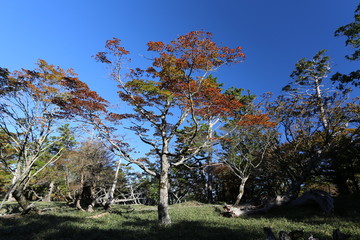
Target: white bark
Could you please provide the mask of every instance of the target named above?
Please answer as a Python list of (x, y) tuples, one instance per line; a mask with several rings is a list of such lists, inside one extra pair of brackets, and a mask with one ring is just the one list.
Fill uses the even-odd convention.
[(51, 181), (49, 186), (49, 190), (47, 195), (45, 196), (44, 201), (46, 202), (50, 202), (51, 200), (51, 196), (53, 192), (55, 186), (54, 181)]
[(114, 178), (110, 189), (107, 195), (107, 197), (106, 206), (110, 206), (113, 202), (114, 196), (114, 194), (116, 187), (118, 179), (118, 175), (121, 167), (122, 160), (123, 159), (119, 158), (114, 176)]
[(236, 201), (234, 204), (236, 206), (238, 206), (244, 194), (245, 189), (245, 185), (248, 179), (248, 177), (243, 177), (242, 179), (241, 177), (241, 182), (239, 186), (239, 192), (237, 196)]
[(171, 224), (171, 219), (168, 211), (169, 197), (169, 170), (170, 166), (168, 156), (167, 157), (168, 151), (168, 144), (165, 140), (164, 145), (164, 149), (161, 158), (161, 167), (160, 171), (159, 188), (158, 210), (158, 217), (160, 224), (164, 225), (168, 225)]

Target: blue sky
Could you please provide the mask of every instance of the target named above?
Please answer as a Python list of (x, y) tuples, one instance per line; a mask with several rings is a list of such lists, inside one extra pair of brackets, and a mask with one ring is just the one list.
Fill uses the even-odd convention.
[[(352, 51), (345, 46), (345, 37), (334, 38), (334, 32), (337, 28), (353, 21), (354, 11), (359, 2), (354, 0), (183, 0), (179, 1), (169, 0), (22, 0), (5, 0), (0, 2), (0, 67), (5, 67), (12, 71), (24, 68), (33, 70), (36, 61), (40, 58), (52, 64), (65, 68), (73, 68), (80, 78), (103, 97), (116, 103), (116, 84), (108, 78), (109, 73), (105, 67), (91, 57), (104, 49), (105, 41), (114, 37), (121, 39), (124, 45), (132, 53), (133, 67), (147, 67), (145, 57), (151, 54), (146, 52), (147, 41), (170, 41), (193, 30), (203, 30), (212, 32), (214, 36), (213, 40), (222, 45), (233, 47), (242, 46), (247, 58), (244, 63), (225, 67), (215, 74), (225, 88), (234, 87), (248, 89), (258, 95), (269, 91), (278, 96), (282, 87), (286, 85), (297, 61), (303, 57), (310, 58), (320, 49), (328, 49), (328, 54), (331, 58), (333, 70), (345, 73), (358, 69), (359, 62), (350, 62), (343, 57)], [(128, 141), (140, 144), (136, 137), (128, 136)], [(137, 149), (144, 149), (142, 145), (131, 145)], [(358, 88), (354, 95), (360, 95)]]
[(184, 0), (180, 1), (166, 0), (57, 0), (7, 0), (1, 2), (0, 9), (0, 66), (13, 70), (24, 68), (33, 69), (38, 58), (44, 59), (50, 63), (65, 68), (74, 68), (81, 79), (106, 98), (113, 99), (115, 92), (114, 84), (108, 78), (108, 73), (104, 66), (94, 60), (91, 56), (102, 50), (106, 40), (115, 37), (120, 38), (127, 49), (131, 51), (134, 65), (145, 66), (146, 45), (148, 41), (168, 41), (194, 30), (203, 30), (213, 32), (215, 42), (231, 47), (242, 46), (246, 55), (245, 62), (224, 68), (215, 74), (226, 87), (234, 87), (249, 89), (257, 95), (268, 91), (278, 94), (283, 86), (289, 81), (289, 76), (296, 62), (303, 57), (311, 58), (320, 49), (328, 49), (328, 55), (332, 58), (333, 71), (340, 71), (345, 73), (358, 68), (358, 63), (351, 63), (343, 57), (352, 51), (345, 46), (345, 38), (334, 38), (334, 31), (339, 27), (352, 21), (358, 1), (352, 0), (205, 0)]

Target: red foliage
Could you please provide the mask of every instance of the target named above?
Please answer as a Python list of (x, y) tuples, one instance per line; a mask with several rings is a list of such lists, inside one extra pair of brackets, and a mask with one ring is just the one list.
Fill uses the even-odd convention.
[[(234, 117), (244, 105), (230, 95), (223, 94), (219, 84), (207, 77), (205, 73), (212, 71), (225, 64), (236, 63), (243, 60), (245, 57), (241, 47), (230, 48), (218, 46), (212, 39), (212, 33), (201, 31), (194, 31), (181, 36), (168, 44), (158, 41), (151, 41), (147, 43), (148, 51), (152, 51), (158, 53), (158, 57), (153, 58), (152, 66), (144, 70), (138, 68), (130, 70), (128, 76), (131, 80), (118, 86), (120, 87), (119, 95), (122, 100), (130, 104), (141, 108), (164, 104), (170, 97), (181, 108), (192, 109), (195, 114), (204, 118), (219, 117)], [(122, 47), (119, 39), (114, 38), (107, 41), (105, 46), (108, 52), (100, 52), (95, 56), (99, 61), (110, 64), (117, 64), (111, 60), (111, 56), (118, 60), (118, 58), (130, 53)], [(261, 124), (272, 125), (267, 117), (262, 115), (260, 116), (246, 116), (238, 123), (244, 125)], [(109, 117), (117, 121), (125, 116), (124, 115), (113, 115)], [(149, 77), (159, 81), (144, 80)]]
[(46, 102), (49, 102), (55, 104), (60, 107), (60, 111), (57, 112), (58, 117), (70, 117), (76, 115), (86, 116), (90, 112), (101, 111), (105, 112), (105, 109), (107, 102), (94, 91), (90, 90), (86, 84), (78, 79), (72, 69), (65, 70), (59, 67), (49, 64), (44, 60), (39, 59), (38, 63), (39, 69), (16, 71), (11, 75), (9, 85), (17, 87), (11, 89), (14, 91), (18, 91), (24, 89), (36, 99)]
[(179, 37), (174, 41), (167, 45), (161, 42), (148, 42), (148, 50), (158, 52), (161, 56), (154, 59), (153, 65), (156, 67), (163, 67), (170, 64), (182, 69), (197, 69), (208, 70), (214, 67), (218, 67), (223, 64), (230, 63), (236, 63), (243, 59), (245, 56), (242, 52), (242, 48), (240, 47), (233, 48), (223, 47), (219, 47), (211, 40), (212, 34), (208, 32), (198, 31), (194, 31)]
[(241, 120), (237, 122), (239, 123), (236, 124), (243, 126), (262, 125), (266, 127), (272, 127), (276, 126), (276, 123), (270, 121), (270, 118), (265, 114), (260, 114), (256, 115), (248, 115), (242, 116)]

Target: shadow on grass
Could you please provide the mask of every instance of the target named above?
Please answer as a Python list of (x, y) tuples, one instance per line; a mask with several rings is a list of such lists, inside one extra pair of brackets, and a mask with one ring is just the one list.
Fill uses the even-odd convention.
[[(300, 226), (307, 226), (312, 229), (305, 231), (307, 238), (310, 233), (315, 235), (318, 239), (330, 239), (329, 234), (331, 234), (333, 230), (338, 229), (344, 230), (344, 227), (348, 231), (352, 231), (352, 239), (360, 239), (360, 232), (355, 229), (359, 229), (360, 225), (360, 214), (355, 214), (350, 216), (345, 214), (341, 212), (335, 208), (335, 212), (331, 214), (326, 214), (322, 212), (316, 204), (307, 204), (309, 205), (297, 206), (290, 206), (276, 207), (265, 214), (265, 213), (246, 216), (247, 219), (267, 219), (274, 222), (279, 221), (284, 221), (288, 223), (292, 222), (297, 224)], [(298, 230), (302, 229), (302, 227), (294, 229), (278, 229), (283, 231)], [(328, 235), (324, 234), (325, 230), (328, 232)]]
[(66, 217), (47, 215), (30, 215), (25, 217), (20, 216), (12, 218), (0, 218), (0, 239), (12, 239), (16, 240), (29, 239), (51, 239), (49, 238), (39, 238), (39, 234), (43, 236), (45, 232), (45, 234), (49, 234), (56, 231), (61, 230), (64, 223), (68, 223), (82, 220), (74, 217)]
[(285, 218), (289, 220), (297, 222), (312, 223), (317, 223), (317, 224), (325, 222), (329, 224), (332, 222), (336, 222), (340, 220), (347, 222), (360, 223), (360, 214), (354, 214), (350, 215), (345, 213), (339, 209), (335, 208), (335, 212), (332, 214), (326, 214), (322, 212), (316, 204), (309, 204), (307, 205), (299, 206), (293, 207), (295, 206), (287, 206), (276, 208), (271, 210), (265, 214), (259, 214), (249, 215), (250, 218), (265, 218), (272, 219)]
[[(263, 234), (260, 232), (254, 232), (246, 228), (232, 229), (218, 226), (214, 226), (198, 221), (182, 221), (174, 223), (170, 226), (159, 226), (155, 221), (142, 219), (138, 218), (134, 218), (130, 221), (121, 222), (120, 220), (118, 225), (114, 224), (111, 228), (105, 229), (101, 226), (108, 222), (97, 219), (87, 226), (86, 224), (89, 220), (84, 218), (47, 215), (40, 216), (31, 216), (24, 218), (4, 219), (0, 219), (0, 239), (5, 240), (9, 239), (13, 240), (44, 239), (59, 239), (68, 240), (72, 239), (80, 240), (85, 239), (89, 240), (96, 239), (106, 239), (129, 240), (136, 239), (151, 240), (160, 239), (173, 240), (177, 239), (186, 240), (204, 239), (209, 240), (233, 239), (250, 240), (263, 239)], [(78, 227), (72, 225), (75, 223), (86, 223)]]

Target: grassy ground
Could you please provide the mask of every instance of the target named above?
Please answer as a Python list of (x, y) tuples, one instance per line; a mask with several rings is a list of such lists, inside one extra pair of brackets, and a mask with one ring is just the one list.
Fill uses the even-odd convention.
[[(61, 239), (65, 240), (96, 239), (115, 239), (119, 240), (136, 239), (150, 239), (185, 240), (194, 239), (219, 240), (223, 239), (232, 240), (238, 239), (249, 240), (266, 239), (262, 229), (266, 226), (272, 228), (276, 233), (281, 230), (288, 231), (304, 228), (305, 236), (313, 235), (322, 240), (331, 239), (332, 230), (339, 227), (342, 232), (352, 234), (352, 239), (360, 239), (360, 216), (357, 212), (356, 215), (342, 214), (342, 216), (324, 216), (314, 208), (303, 208), (275, 210), (265, 216), (257, 216), (238, 218), (225, 218), (220, 215), (221, 206), (206, 205), (191, 203), (175, 205), (171, 206), (170, 211), (173, 223), (171, 226), (165, 227), (158, 226), (156, 222), (157, 216), (156, 207), (142, 206), (132, 206), (132, 212), (125, 206), (114, 206), (114, 213), (98, 215), (105, 212), (99, 210), (92, 213), (81, 212), (60, 203), (54, 203), (49, 206), (43, 204), (40, 208), (52, 207), (52, 210), (39, 215), (18, 216), (10, 218), (0, 218), (0, 240), (13, 239)], [(7, 205), (8, 209), (15, 205)]]

